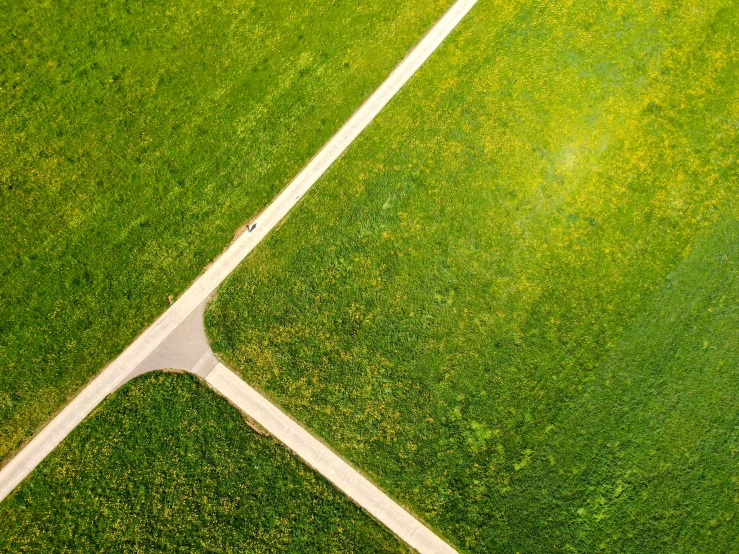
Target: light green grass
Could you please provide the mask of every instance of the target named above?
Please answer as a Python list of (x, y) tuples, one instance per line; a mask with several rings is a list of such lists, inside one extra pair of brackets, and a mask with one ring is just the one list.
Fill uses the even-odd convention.
[(738, 414), (739, 382), (739, 179), (736, 156), (739, 151), (739, 65), (737, 7), (733, 2), (499, 2), (481, 0), (468, 19), (295, 211), (280, 230), (268, 238), (225, 285), (205, 316), (214, 347), (242, 375), (316, 432), (399, 501), (410, 506), (462, 552), (726, 552), (739, 550)]
[(399, 540), (273, 439), (260, 436), (249, 428), (238, 411), (192, 376), (157, 373), (138, 378), (113, 395), (60, 446), (0, 508), (0, 552), (368, 552), (407, 552)]
[(0, 0), (0, 325), (0, 460), (4, 459), (53, 415), (82, 385), (127, 346), (168, 305), (229, 242), (237, 228), (271, 199), (375, 88), (443, 12), (449, 1), (293, 2), (154, 0), (131, 2)]

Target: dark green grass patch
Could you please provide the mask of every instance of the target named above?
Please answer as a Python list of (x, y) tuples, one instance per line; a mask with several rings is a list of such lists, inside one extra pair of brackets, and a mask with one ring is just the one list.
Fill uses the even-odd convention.
[(389, 72), (450, 3), (445, 0), (426, 2), (378, 0), (369, 2), (217, 0), (71, 1), (0, 0), (0, 355), (0, 460), (4, 459), (152, 321), (230, 241), (235, 230), (280, 190)]
[(222, 289), (205, 317), (216, 350), (235, 368), (431, 524), (463, 552), (727, 552), (739, 549), (737, 440), (739, 384), (739, 250), (739, 93), (738, 8), (732, 2), (504, 2), (482, 0), (451, 38), (278, 231), (265, 242)]
[(259, 436), (247, 426), (238, 411), (192, 376), (157, 373), (138, 378), (113, 395), (60, 446), (0, 508), (0, 551), (9, 552), (398, 552), (407, 550), (393, 535), (270, 437)]

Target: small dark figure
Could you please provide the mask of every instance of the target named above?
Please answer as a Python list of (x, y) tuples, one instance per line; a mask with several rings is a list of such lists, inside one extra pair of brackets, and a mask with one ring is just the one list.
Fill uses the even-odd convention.
[(255, 223), (248, 227), (247, 228), (249, 233), (250, 233), (256, 228), (257, 224)]

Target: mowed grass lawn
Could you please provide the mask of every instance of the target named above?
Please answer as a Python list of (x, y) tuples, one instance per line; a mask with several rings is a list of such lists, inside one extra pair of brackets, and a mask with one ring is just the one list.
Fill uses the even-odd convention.
[(295, 2), (156, 0), (131, 2), (0, 0), (0, 347), (0, 460), (6, 459), (97, 372), (128, 345), (168, 305), (229, 242), (237, 228), (269, 201), (376, 87), (451, 3), (446, 0), (424, 2), (379, 0), (345, 3), (322, 0)]
[(260, 436), (249, 428), (235, 408), (190, 375), (157, 373), (138, 378), (113, 395), (60, 446), (0, 508), (0, 551), (14, 552), (408, 552), (401, 542), (321, 477), (269, 437)]
[(205, 316), (215, 350), (231, 365), (464, 552), (739, 552), (739, 184), (736, 155), (739, 150), (739, 10), (734, 2), (501, 2), (481, 0), (454, 34), (280, 228), (229, 279)]

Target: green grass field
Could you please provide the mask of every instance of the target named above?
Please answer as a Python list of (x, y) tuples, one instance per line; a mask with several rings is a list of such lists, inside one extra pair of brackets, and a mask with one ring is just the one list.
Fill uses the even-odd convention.
[(166, 308), (229, 242), (235, 231), (276, 194), (375, 88), (449, 5), (449, 0), (339, 3), (328, 0), (289, 2), (163, 0), (95, 2), (0, 0), (0, 319), (0, 461), (6, 459)]
[(249, 428), (238, 411), (192, 376), (158, 373), (137, 378), (112, 396), (49, 457), (0, 509), (0, 552), (350, 552), (407, 552), (396, 538), (273, 439), (260, 436)]
[(500, 2), (481, 0), (458, 30), (277, 231), (255, 251), (223, 287), (205, 317), (214, 347), (228, 363), (464, 552), (739, 552), (739, 178), (736, 155), (739, 150), (739, 9), (734, 2)]

